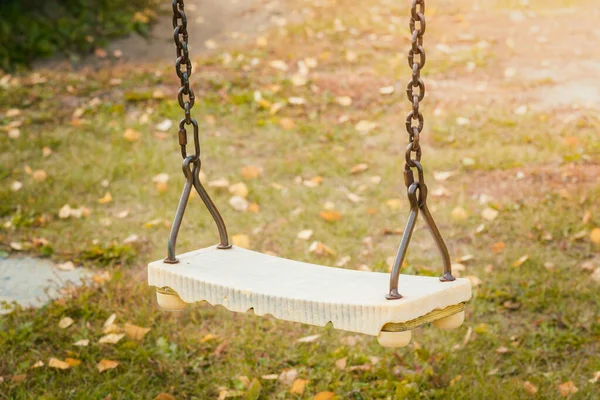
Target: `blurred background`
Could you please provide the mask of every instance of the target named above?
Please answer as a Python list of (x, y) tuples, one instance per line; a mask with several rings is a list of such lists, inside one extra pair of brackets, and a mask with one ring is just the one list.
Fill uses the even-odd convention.
[[(470, 279), (474, 290), (463, 327), (446, 333), (426, 326), (415, 331), (410, 346), (397, 350), (383, 349), (370, 337), (230, 312), (199, 303), (176, 315), (159, 311), (146, 280), (146, 263), (165, 257), (167, 237), (183, 184), (177, 125), (183, 114), (178, 104), (170, 2), (105, 0), (0, 1), (0, 260), (0, 399), (52, 398), (269, 399), (521, 398), (596, 399), (600, 383), (600, 267), (599, 134), (600, 70), (598, 8), (593, 0), (426, 0), (425, 66), (422, 72), (427, 94), (421, 105), (426, 125), (421, 137), (425, 178), (430, 190), (429, 205), (450, 250), (455, 274)], [(336, 267), (389, 272), (409, 210), (402, 174), (407, 137), (404, 120), (411, 107), (404, 93), (412, 72), (408, 65), (410, 2), (386, 0), (190, 0), (186, 2), (196, 104), (191, 112), (200, 124), (202, 179), (225, 219), (235, 245), (288, 258)], [(178, 244), (179, 253), (211, 245), (219, 240), (213, 223), (198, 197), (192, 195)], [(402, 273), (439, 276), (441, 261), (425, 227), (419, 223)]]

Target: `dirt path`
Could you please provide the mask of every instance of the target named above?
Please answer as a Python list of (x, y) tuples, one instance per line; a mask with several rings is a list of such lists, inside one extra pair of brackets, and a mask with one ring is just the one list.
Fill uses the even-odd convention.
[[(228, 43), (238, 40), (243, 41), (275, 24), (282, 23), (285, 7), (284, 1), (280, 0), (186, 0), (185, 5), (186, 15), (188, 19), (189, 45), (192, 54), (197, 55), (203, 51), (217, 49)], [(91, 55), (83, 59), (76, 67), (103, 67), (117, 63), (138, 62), (151, 62), (172, 61), (174, 56), (170, 2), (165, 2), (165, 6), (161, 10), (148, 38), (133, 34), (127, 37), (112, 42), (107, 48), (108, 57), (103, 60)], [(66, 62), (64, 58), (57, 57), (37, 63), (36, 68), (53, 68)], [(117, 60), (112, 56), (116, 50), (123, 55)]]

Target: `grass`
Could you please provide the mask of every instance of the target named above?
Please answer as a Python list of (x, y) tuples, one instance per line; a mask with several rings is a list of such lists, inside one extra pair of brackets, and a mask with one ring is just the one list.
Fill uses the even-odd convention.
[[(12, 77), (0, 93), (0, 123), (7, 132), (21, 121), (19, 138), (0, 137), (0, 206), (2, 250), (17, 256), (10, 243), (30, 244), (29, 253), (84, 265), (99, 273), (107, 270), (112, 278), (80, 289), (37, 310), (19, 309), (0, 318), (0, 399), (155, 398), (160, 392), (187, 399), (217, 398), (225, 389), (245, 396), (248, 381), (260, 380), (262, 399), (313, 398), (317, 392), (332, 391), (341, 399), (444, 398), (530, 398), (523, 384), (528, 380), (539, 389), (538, 398), (561, 398), (557, 385), (571, 380), (579, 390), (573, 399), (593, 399), (598, 385), (589, 381), (600, 368), (600, 301), (598, 285), (580, 265), (589, 260), (597, 264), (598, 246), (589, 240), (589, 232), (600, 224), (597, 202), (600, 190), (593, 177), (598, 165), (597, 114), (590, 112), (563, 123), (572, 110), (529, 110), (524, 116), (513, 113), (519, 105), (508, 93), (520, 83), (509, 85), (490, 103), (475, 94), (464, 101), (438, 94), (444, 89), (429, 89), (425, 108), (424, 163), (430, 190), (447, 188), (448, 195), (429, 199), (454, 260), (473, 254), (462, 275), (480, 278), (463, 327), (447, 333), (427, 327), (417, 329), (411, 346), (395, 351), (381, 348), (373, 338), (241, 314), (198, 303), (179, 315), (162, 312), (155, 306), (153, 290), (145, 285), (145, 263), (165, 256), (168, 231), (182, 185), (179, 151), (173, 126), (165, 139), (154, 126), (167, 118), (175, 122), (183, 115), (175, 101), (175, 80), (170, 67), (148, 65), (143, 68), (120, 67), (110, 70), (57, 73), (46, 71)], [(258, 213), (239, 213), (228, 206), (228, 190), (209, 189), (233, 234), (248, 234), (252, 249), (331, 266), (342, 256), (351, 256), (347, 269), (365, 265), (384, 271), (401, 238), (383, 231), (402, 228), (408, 211), (401, 174), (405, 136), (403, 116), (408, 109), (401, 80), (393, 97), (379, 96), (378, 89), (409, 73), (396, 52), (407, 47), (407, 39), (388, 27), (404, 28), (404, 17), (397, 24), (392, 16), (405, 11), (384, 2), (340, 2), (305, 6), (319, 10), (288, 30), (291, 36), (275, 31), (264, 48), (231, 47), (232, 61), (224, 64), (219, 55), (198, 58), (192, 78), (198, 101), (193, 111), (200, 124), (204, 171), (208, 181), (223, 178), (248, 185), (248, 199), (261, 207)], [(180, 236), (178, 252), (216, 243), (216, 229), (196, 196), (192, 198)], [(440, 269), (438, 256), (427, 232), (421, 226), (415, 234), (405, 271), (432, 275)], [(128, 323), (151, 328), (143, 340), (123, 339), (114, 345), (98, 344), (104, 322), (114, 311), (119, 325)], [(431, 51), (426, 82), (464, 79), (464, 63), (447, 62), (443, 54)], [(299, 378), (310, 380), (303, 394), (290, 394), (290, 386), (260, 377), (295, 368)], [(307, 57), (318, 60), (308, 85), (296, 88), (289, 79), (297, 61)], [(307, 251), (310, 243), (295, 239), (301, 229), (313, 229), (315, 239), (336, 250), (336, 256), (322, 258)], [(91, 209), (89, 217), (60, 219), (57, 211), (66, 204)], [(451, 25), (438, 7), (426, 46)], [(271, 112), (271, 106), (292, 96), (305, 97), (308, 105)], [(47, 367), (51, 357), (81, 359), (81, 364), (66, 371)], [(318, 217), (329, 201), (344, 217), (333, 224)], [(370, 34), (394, 36), (390, 46), (373, 51)], [(151, 179), (160, 172), (170, 174), (167, 192), (158, 191)], [(358, 134), (354, 125), (362, 119), (379, 123), (367, 136)], [(102, 358), (119, 361), (119, 367), (99, 374), (95, 366)], [(258, 179), (244, 179), (240, 168), (251, 165), (263, 168)], [(476, 68), (492, 82), (499, 66), (488, 62)], [(274, 58), (288, 62), (292, 71), (278, 72), (267, 65)], [(334, 14), (358, 34), (335, 32)], [(488, 206), (501, 211), (494, 221), (482, 220), (480, 213)], [(433, 180), (433, 171), (457, 171), (446, 183)], [(130, 143), (122, 135), (128, 127), (143, 133), (140, 139)], [(311, 189), (297, 181), (322, 176), (322, 185)], [(345, 61), (345, 53), (357, 43), (358, 62)], [(356, 176), (349, 171), (357, 163), (367, 163), (370, 169)], [(352, 95), (352, 107), (339, 106), (336, 96)], [(58, 329), (58, 322), (67, 315), (76, 322), (67, 329)], [(47, 172), (47, 179), (37, 182), (28, 168)], [(320, 333), (315, 343), (296, 343), (297, 338)], [(454, 208), (463, 207), (470, 217), (454, 220)], [(453, 13), (469, 13), (464, 4), (452, 3)], [(345, 193), (359, 194), (363, 200), (352, 204)], [(294, 121), (292, 130), (281, 127), (283, 117)], [(114, 199), (104, 205), (97, 202), (109, 191)], [(346, 356), (347, 368), (341, 371), (334, 363)], [(323, 34), (318, 41), (307, 35), (308, 28)], [(88, 347), (72, 346), (79, 339), (91, 339)], [(389, 207), (389, 199), (401, 199), (402, 208)], [(253, 56), (262, 62), (244, 71)], [(123, 241), (133, 233), (140, 239), (124, 245)], [(16, 193), (10, 187), (15, 180), (24, 184)], [(20, 109), (20, 116), (7, 117), (7, 110)], [(525, 254), (529, 260), (517, 267), (512, 265)], [(457, 118), (468, 118), (468, 125), (457, 126)], [(49, 242), (36, 248), (35, 239), (44, 238)], [(506, 243), (503, 251), (493, 252), (500, 242)], [(42, 148), (51, 148), (52, 154), (44, 158)], [(257, 90), (266, 102), (254, 101)], [(497, 43), (485, 50), (494, 55)], [(47, 366), (32, 368), (41, 359)]]

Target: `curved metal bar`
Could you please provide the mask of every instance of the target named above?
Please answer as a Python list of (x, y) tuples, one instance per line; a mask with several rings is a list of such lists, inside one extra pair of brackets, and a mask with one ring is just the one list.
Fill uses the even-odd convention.
[(426, 203), (423, 203), (418, 206), (422, 212), (422, 215), (432, 235), (440, 253), (442, 257), (444, 267), (444, 271), (442, 277), (440, 277), (440, 281), (444, 282), (449, 281), (454, 281), (455, 279), (452, 274), (451, 267), (451, 261), (448, 250), (446, 246), (442, 236), (429, 210)]
[(193, 184), (193, 175), (189, 165), (194, 160), (194, 156), (187, 156), (182, 163), (182, 168), (186, 181), (172, 225), (168, 243), (168, 254), (164, 261), (166, 263), (174, 264), (179, 262), (176, 256), (176, 243), (178, 234), (188, 202)]
[(194, 164), (194, 168), (192, 172), (193, 178), (193, 185), (199, 195), (216, 223), (219, 232), (220, 240), (220, 244), (216, 247), (219, 249), (229, 249), (233, 246), (229, 242), (229, 240), (225, 224), (217, 208), (208, 194), (202, 185), (199, 178), (200, 166), (200, 160)]
[(411, 210), (408, 219), (401, 241), (392, 269), (390, 276), (390, 281), (389, 292), (385, 297), (389, 300), (399, 299), (403, 297), (398, 291), (398, 286), (400, 271), (408, 250), (409, 244), (416, 225), (419, 209), (418, 199), (416, 193), (420, 186), (419, 182), (413, 182), (408, 189), (408, 196), (410, 203)]

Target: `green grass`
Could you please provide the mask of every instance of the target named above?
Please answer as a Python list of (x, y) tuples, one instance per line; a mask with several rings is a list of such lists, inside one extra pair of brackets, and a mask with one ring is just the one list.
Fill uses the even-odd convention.
[[(430, 197), (430, 206), (455, 260), (473, 254), (462, 275), (481, 279), (468, 306), (465, 326), (447, 333), (428, 327), (416, 329), (411, 346), (397, 350), (383, 349), (370, 337), (230, 312), (199, 303), (176, 315), (157, 310), (153, 290), (145, 284), (145, 264), (165, 256), (169, 227), (183, 182), (175, 125), (162, 140), (154, 126), (167, 118), (176, 122), (183, 114), (174, 100), (175, 80), (170, 67), (122, 68), (106, 71), (69, 73), (43, 72), (46, 83), (32, 83), (32, 75), (16, 76), (0, 94), (0, 130), (8, 130), (12, 121), (23, 121), (18, 140), (2, 134), (0, 160), (0, 250), (18, 255), (9, 245), (45, 237), (49, 245), (29, 248), (28, 253), (76, 263), (111, 274), (110, 281), (79, 289), (37, 310), (18, 310), (0, 318), (0, 399), (105, 399), (153, 398), (164, 392), (178, 398), (215, 399), (223, 389), (247, 392), (244, 377), (261, 381), (261, 399), (313, 398), (317, 392), (332, 391), (341, 399), (480, 399), (530, 398), (522, 385), (527, 380), (539, 388), (538, 398), (559, 399), (558, 385), (571, 380), (579, 390), (572, 399), (594, 399), (599, 385), (588, 382), (600, 368), (600, 299), (598, 285), (580, 265), (597, 257), (599, 248), (588, 239), (590, 230), (600, 225), (597, 203), (600, 187), (591, 179), (566, 179), (560, 175), (596, 168), (598, 163), (597, 114), (563, 124), (563, 111), (533, 111), (516, 116), (513, 102), (502, 99), (489, 106), (440, 98), (434, 94), (423, 104), (427, 123), (423, 139), (426, 179), (432, 191), (443, 186), (451, 192), (447, 197)], [(406, 138), (403, 115), (409, 109), (402, 87), (391, 97), (380, 96), (377, 89), (410, 72), (391, 49), (374, 51), (375, 66), (370, 65), (372, 48), (363, 47), (356, 65), (345, 62), (339, 46), (345, 35), (327, 30), (334, 25), (329, 13), (318, 8), (315, 17), (290, 28), (290, 32), (324, 31), (323, 39), (271, 35), (267, 49), (232, 48), (230, 52), (245, 57), (224, 66), (216, 56), (197, 60), (193, 84), (198, 99), (193, 112), (200, 124), (203, 167), (209, 181), (221, 177), (248, 184), (248, 199), (260, 205), (260, 213), (240, 213), (230, 208), (228, 191), (209, 189), (232, 234), (247, 234), (252, 249), (331, 266), (342, 256), (351, 256), (347, 269), (365, 265), (384, 271), (401, 238), (383, 231), (403, 228), (409, 204), (394, 210), (385, 203), (390, 199), (405, 199), (402, 168)], [(212, 221), (195, 194), (190, 201), (178, 244), (179, 253), (215, 243), (218, 237)], [(409, 250), (407, 272), (431, 275), (442, 269), (429, 233), (420, 224)], [(270, 60), (283, 59), (292, 63), (305, 57), (316, 57), (319, 65), (310, 77), (321, 90), (292, 86), (288, 75), (267, 67)], [(346, 27), (360, 29), (359, 37), (388, 34), (387, 25), (362, 18), (373, 4), (341, 1), (338, 5)], [(152, 329), (140, 342), (126, 337), (115, 345), (98, 344), (104, 322), (115, 311), (119, 326), (127, 322)], [(309, 380), (303, 395), (291, 394), (287, 385), (260, 377), (296, 368), (299, 378)], [(307, 251), (310, 243), (295, 239), (299, 230), (313, 229), (315, 238), (337, 251), (335, 256), (321, 258)], [(274, 115), (252, 100), (257, 89), (270, 103), (283, 102), (290, 96), (306, 97), (307, 106), (287, 106)], [(436, 67), (435, 55), (426, 80), (462, 78), (464, 62)], [(92, 214), (80, 219), (59, 219), (58, 210), (65, 204), (88, 207)], [(491, 196), (490, 205), (501, 212), (491, 223), (481, 218), (481, 194)], [(66, 371), (47, 367), (48, 359), (78, 358), (83, 363)], [(331, 224), (318, 216), (328, 201), (344, 216)], [(380, 124), (368, 135), (359, 135), (353, 126), (362, 118)], [(161, 193), (154, 186), (152, 176), (169, 173), (168, 191)], [(239, 171), (250, 164), (263, 169), (258, 179), (246, 180)], [(95, 366), (102, 358), (119, 361), (119, 367), (99, 374)], [(317, 176), (324, 178), (322, 185), (310, 189), (296, 181)], [(36, 183), (25, 167), (47, 171), (48, 179)], [(433, 171), (458, 171), (447, 182), (435, 182)], [(142, 132), (141, 139), (132, 143), (122, 137), (128, 127)], [(460, 205), (470, 213), (466, 220), (452, 220), (452, 210)], [(353, 95), (352, 107), (338, 106), (335, 96)], [(369, 170), (353, 176), (349, 170), (358, 163), (368, 163)], [(66, 330), (58, 329), (59, 320), (67, 315), (76, 321)], [(294, 119), (295, 127), (286, 131), (278, 124), (283, 117)], [(241, 69), (254, 56), (262, 62), (246, 73)], [(314, 343), (296, 343), (298, 337), (321, 334)], [(350, 203), (345, 192), (360, 194), (363, 202)], [(114, 199), (105, 205), (97, 202), (108, 190)], [(167, 99), (153, 99), (154, 89), (166, 91)], [(22, 109), (20, 117), (6, 117), (7, 109)], [(507, 244), (503, 253), (491, 252), (498, 241)], [(335, 361), (347, 357), (347, 369), (336, 369)], [(123, 240), (135, 233), (141, 240), (125, 245)], [(89, 347), (72, 346), (79, 339), (90, 339)], [(14, 180), (24, 183), (17, 193), (9, 188)], [(457, 126), (457, 117), (469, 118), (470, 125)], [(78, 121), (71, 121), (77, 107), (84, 110)], [(513, 263), (525, 254), (530, 258), (516, 268)], [(489, 72), (495, 63), (484, 63), (477, 67)], [(442, 20), (436, 29), (441, 33), (450, 21)], [(386, 8), (380, 4), (378, 13), (387, 20)], [(44, 146), (53, 150), (49, 157), (41, 155)], [(515, 179), (518, 171), (526, 172), (525, 179)], [(338, 123), (341, 115), (348, 115), (349, 122)], [(471, 167), (463, 163), (469, 157), (476, 161)], [(41, 359), (47, 366), (31, 369)], [(121, 85), (110, 85), (114, 78), (122, 79)], [(592, 219), (581, 220), (588, 210)], [(436, 107), (445, 111), (434, 117)], [(217, 338), (202, 341), (210, 333)]]

